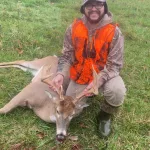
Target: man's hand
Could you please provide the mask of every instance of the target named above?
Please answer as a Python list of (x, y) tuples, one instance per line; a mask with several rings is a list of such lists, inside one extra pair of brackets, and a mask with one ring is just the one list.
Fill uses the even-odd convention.
[(52, 90), (57, 91), (57, 88), (58, 90), (63, 83), (64, 79), (63, 75), (59, 74), (57, 76), (56, 74), (56, 78), (55, 76), (52, 81), (52, 85), (49, 86)]
[(85, 89), (83, 92), (85, 95), (85, 96), (90, 97), (88, 96), (93, 96), (95, 94), (91, 93), (88, 93), (88, 91), (94, 87), (94, 85), (92, 81)]

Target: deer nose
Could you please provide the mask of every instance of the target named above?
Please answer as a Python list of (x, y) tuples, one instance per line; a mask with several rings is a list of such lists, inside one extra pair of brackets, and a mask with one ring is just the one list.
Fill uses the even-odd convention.
[(62, 141), (63, 143), (66, 138), (66, 136), (62, 134), (58, 134), (57, 136), (56, 134), (56, 139), (57, 141), (62, 143)]

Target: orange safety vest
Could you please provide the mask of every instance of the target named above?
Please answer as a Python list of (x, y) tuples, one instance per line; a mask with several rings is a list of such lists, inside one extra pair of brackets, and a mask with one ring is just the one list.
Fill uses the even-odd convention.
[(104, 67), (106, 64), (107, 58), (109, 51), (110, 43), (111, 43), (114, 36), (116, 25), (110, 24), (106, 25), (103, 27), (99, 29), (97, 29), (93, 37), (89, 38), (88, 34), (88, 30), (81, 19), (79, 20), (75, 20), (72, 27), (72, 41), (75, 51), (75, 60), (71, 67), (70, 68), (70, 78), (79, 84), (86, 84), (90, 83), (93, 79), (92, 68), (92, 64), (97, 73), (98, 73), (105, 68)]

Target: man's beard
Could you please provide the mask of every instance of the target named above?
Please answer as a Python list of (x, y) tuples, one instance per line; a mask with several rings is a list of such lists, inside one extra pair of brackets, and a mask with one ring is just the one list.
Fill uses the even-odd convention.
[[(105, 15), (100, 13), (102, 12), (98, 11), (91, 11), (87, 13), (89, 14), (87, 15), (86, 13), (85, 15), (88, 21), (92, 24), (97, 24), (103, 17)], [(96, 12), (99, 16), (100, 17), (96, 20), (92, 20), (90, 17), (90, 15), (94, 12)]]

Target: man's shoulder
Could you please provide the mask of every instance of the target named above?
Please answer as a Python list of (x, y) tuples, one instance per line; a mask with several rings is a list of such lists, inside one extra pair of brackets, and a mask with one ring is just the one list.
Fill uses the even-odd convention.
[(122, 33), (118, 23), (116, 23), (113, 22), (109, 24), (112, 25), (114, 28), (115, 26), (115, 36), (117, 37), (121, 35), (122, 35)]
[(115, 32), (116, 36), (122, 36), (122, 33), (119, 27), (119, 25), (117, 25), (116, 28)]
[(71, 24), (69, 25), (67, 29), (71, 29), (75, 23), (80, 22), (78, 21), (82, 21), (82, 18), (75, 18)]

